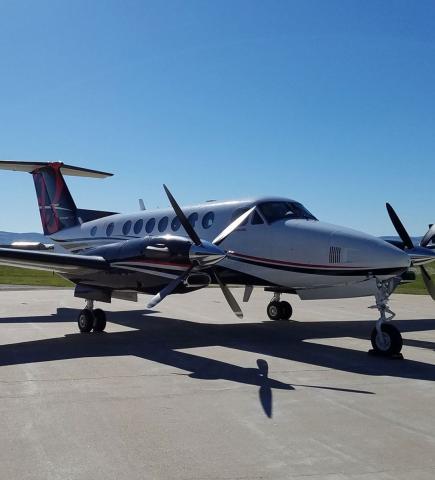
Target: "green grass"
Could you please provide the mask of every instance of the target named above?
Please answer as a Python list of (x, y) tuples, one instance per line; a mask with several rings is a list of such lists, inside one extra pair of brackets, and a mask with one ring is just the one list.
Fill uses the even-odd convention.
[(18, 268), (6, 266), (2, 266), (0, 269), (0, 284), (21, 285), (43, 286), (66, 287), (71, 287), (74, 285), (67, 280), (51, 272)]
[[(420, 272), (419, 268), (415, 269), (416, 276), (416, 280), (408, 284), (404, 284), (399, 286), (395, 291), (395, 293), (413, 294), (426, 295), (428, 294)], [(432, 264), (425, 267), (431, 275), (435, 278), (435, 268)]]

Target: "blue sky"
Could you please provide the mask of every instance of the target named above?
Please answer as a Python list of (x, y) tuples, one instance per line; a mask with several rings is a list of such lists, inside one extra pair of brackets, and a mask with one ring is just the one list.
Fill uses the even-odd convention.
[[(114, 172), (114, 178), (103, 180), (68, 178), (69, 187), (79, 207), (127, 212), (138, 210), (137, 199), (143, 197), (148, 208), (168, 205), (161, 186), (165, 181), (181, 203), (269, 194), (287, 195), (302, 202), (321, 219), (377, 234), (393, 234), (384, 204), (390, 200), (412, 234), (424, 233), (428, 223), (435, 221), (434, 195), (435, 165), (435, 1), (322, 1), (108, 1), (0, 1), (0, 159), (53, 160)], [(41, 231), (31, 176), (0, 171), (1, 230)]]

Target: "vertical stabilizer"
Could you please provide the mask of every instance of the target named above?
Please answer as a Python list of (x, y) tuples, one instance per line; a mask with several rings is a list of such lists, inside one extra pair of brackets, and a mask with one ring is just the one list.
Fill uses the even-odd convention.
[(32, 173), (35, 186), (43, 230), (45, 235), (53, 234), (63, 229), (72, 227), (81, 223), (80, 217), (86, 221), (90, 219), (101, 218), (113, 214), (113, 212), (102, 212), (87, 210), (78, 210), (66, 184), (63, 175), (77, 176), (95, 178), (105, 178), (112, 175), (111, 173), (103, 172), (64, 164), (60, 162), (33, 162), (4, 160), (0, 162), (0, 169)]
[(72, 227), (79, 224), (77, 213), (77, 208), (66, 184), (60, 169), (62, 165), (61, 163), (53, 163), (43, 167), (38, 168), (31, 172), (33, 177), (44, 234), (48, 235), (53, 234), (63, 229)]

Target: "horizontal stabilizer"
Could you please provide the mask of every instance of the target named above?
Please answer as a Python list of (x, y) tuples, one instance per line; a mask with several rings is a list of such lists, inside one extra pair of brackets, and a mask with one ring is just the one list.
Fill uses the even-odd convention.
[(101, 211), (85, 209), (77, 209), (77, 215), (83, 223), (102, 218), (107, 217), (113, 215), (114, 215), (118, 212), (113, 212)]
[(60, 166), (60, 170), (63, 175), (74, 176), (97, 178), (104, 178), (112, 176), (114, 174), (85, 168), (68, 165), (66, 165), (60, 162), (32, 162), (22, 161), (4, 160), (0, 162), (0, 169), (25, 172), (31, 173), (41, 168), (49, 166)]

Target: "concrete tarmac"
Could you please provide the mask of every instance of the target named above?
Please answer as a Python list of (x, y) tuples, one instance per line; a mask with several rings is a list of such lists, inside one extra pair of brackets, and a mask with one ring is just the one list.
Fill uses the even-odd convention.
[[(378, 312), (366, 308), (373, 302), (372, 298), (300, 302), (296, 297), (286, 296), (295, 309), (292, 321), (268, 321), (264, 309), (271, 295), (255, 289), (250, 302), (244, 305), (245, 319), (234, 318), (218, 289), (207, 289), (187, 295), (172, 295), (150, 313), (143, 309), (148, 297), (141, 297), (139, 303), (116, 301), (109, 305), (101, 304), (107, 310), (109, 322), (105, 333), (78, 334), (76, 316), (83, 303), (67, 290), (0, 291), (0, 479), (90, 479), (94, 480), (129, 479), (225, 480), (230, 479), (383, 479), (435, 479), (435, 303), (426, 296), (394, 295), (391, 304), (404, 337), (404, 361), (367, 356), (370, 333)], [(241, 300), (242, 290), (237, 289), (234, 295)]]

